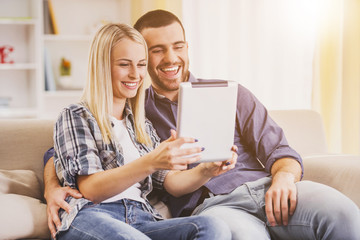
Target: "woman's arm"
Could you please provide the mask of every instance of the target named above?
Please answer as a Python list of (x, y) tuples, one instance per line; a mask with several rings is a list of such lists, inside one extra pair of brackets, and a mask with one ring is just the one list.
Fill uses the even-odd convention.
[(196, 140), (192, 138), (183, 138), (175, 139), (171, 137), (169, 139), (163, 142), (153, 151), (123, 166), (89, 175), (79, 175), (77, 178), (77, 182), (80, 191), (85, 197), (93, 202), (100, 202), (117, 194), (125, 190), (134, 184), (142, 180), (149, 175), (159, 170), (168, 169), (175, 169), (182, 170), (187, 168), (187, 165), (199, 160), (199, 156), (187, 157), (189, 155), (201, 152), (201, 148), (180, 149), (180, 146), (185, 143), (192, 143)]
[(61, 181), (67, 186), (74, 188), (78, 188), (84, 197), (94, 202), (100, 202), (108, 198), (120, 193), (134, 184), (142, 180), (147, 176), (156, 171), (165, 169), (178, 170), (183, 170), (187, 168), (187, 165), (199, 160), (199, 156), (189, 157), (187, 156), (201, 152), (199, 147), (187, 149), (179, 149), (185, 143), (192, 143), (196, 141), (192, 138), (181, 138), (177, 139), (172, 137), (162, 143), (151, 152), (134, 161), (123, 166), (104, 171), (100, 158), (101, 150), (99, 148), (99, 142), (102, 142), (102, 135), (95, 121), (87, 118), (89, 115), (83, 106), (73, 105), (62, 112), (62, 113), (56, 124), (54, 138), (55, 159), (54, 159), (56, 171)]
[(142, 180), (152, 173), (153, 169), (148, 160), (147, 161), (148, 155), (140, 158), (123, 166), (116, 168), (100, 172), (95, 173), (90, 175), (81, 175), (77, 176), (77, 183), (80, 191), (84, 196), (86, 198), (95, 203), (98, 203), (113, 196), (122, 192), (136, 183)]
[[(234, 168), (237, 161), (237, 147), (234, 145), (231, 150), (232, 150), (232, 157), (226, 161), (220, 162), (210, 162), (202, 163), (191, 169), (184, 171), (170, 171), (166, 176), (164, 182), (164, 187), (167, 192), (176, 197), (179, 197), (183, 195), (194, 191), (201, 187), (213, 177), (217, 176), (230, 170)], [(176, 140), (176, 131), (171, 130), (171, 137)]]
[(168, 193), (176, 197), (179, 197), (188, 193), (192, 192), (196, 190), (202, 186), (213, 177), (217, 176), (230, 170), (234, 168), (237, 160), (237, 154), (233, 151), (231, 159), (223, 162), (214, 162), (202, 163), (195, 167), (191, 169), (184, 171), (170, 171), (166, 176), (164, 183), (164, 187)]

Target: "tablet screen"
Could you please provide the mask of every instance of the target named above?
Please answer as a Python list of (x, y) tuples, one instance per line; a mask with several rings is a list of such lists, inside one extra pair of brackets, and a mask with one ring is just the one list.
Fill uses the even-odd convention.
[(224, 161), (232, 157), (231, 148), (233, 144), (236, 115), (236, 107), (238, 83), (231, 81), (206, 81), (202, 82), (185, 82), (180, 84), (178, 103), (177, 128), (177, 133), (179, 137), (193, 137), (199, 141), (191, 144), (184, 144), (182, 148), (197, 146), (205, 148), (201, 155), (200, 162), (209, 161)]

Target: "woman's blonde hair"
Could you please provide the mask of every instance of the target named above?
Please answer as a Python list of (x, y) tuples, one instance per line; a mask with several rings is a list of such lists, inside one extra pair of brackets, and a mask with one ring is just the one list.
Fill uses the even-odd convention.
[[(88, 75), (86, 85), (83, 92), (82, 101), (85, 102), (97, 121), (104, 141), (109, 144), (112, 137), (111, 124), (109, 117), (113, 110), (113, 95), (111, 69), (111, 53), (114, 46), (124, 39), (129, 39), (143, 45), (146, 56), (146, 60), (148, 59), (147, 46), (145, 41), (141, 34), (133, 28), (125, 24), (106, 24), (98, 30), (93, 39), (90, 49), (88, 67)], [(134, 116), (135, 132), (136, 138), (138, 142), (150, 145), (151, 141), (145, 130), (145, 112), (144, 105), (145, 95), (144, 82), (139, 87), (139, 88), (135, 97), (127, 100)]]

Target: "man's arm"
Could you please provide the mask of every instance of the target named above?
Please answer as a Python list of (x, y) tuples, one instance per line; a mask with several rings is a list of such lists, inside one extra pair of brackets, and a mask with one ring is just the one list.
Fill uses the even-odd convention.
[(65, 200), (65, 198), (70, 195), (76, 198), (80, 198), (83, 196), (76, 189), (72, 189), (69, 187), (61, 187), (58, 179), (56, 173), (53, 158), (52, 156), (47, 162), (44, 168), (44, 186), (45, 184), (44, 194), (47, 204), (48, 226), (51, 232), (52, 236), (55, 236), (57, 227), (58, 229), (61, 224), (58, 213), (60, 208), (64, 209), (65, 211), (70, 212), (70, 208), (69, 204)]
[(289, 216), (293, 215), (296, 207), (297, 201), (297, 191), (295, 183), (301, 180), (302, 170), (301, 166), (297, 160), (290, 158), (282, 158), (275, 161), (271, 169), (272, 179), (272, 183), (270, 187), (265, 196), (265, 204), (266, 214), (269, 222), (273, 227), (277, 224), (281, 225), (282, 224), (286, 226), (288, 222)]
[(293, 149), (289, 145), (283, 131), (271, 118), (263, 104), (249, 91), (245, 88), (239, 85), (238, 93), (237, 122), (235, 137), (234, 142), (240, 145), (246, 145), (247, 149), (251, 149), (256, 157), (262, 164), (267, 172), (271, 173), (272, 177), (272, 183), (268, 191), (265, 196), (266, 214), (269, 222), (272, 226), (286, 224), (288, 223), (288, 217), (295, 211), (297, 199), (296, 188), (295, 183), (301, 179), (303, 168), (301, 156)]

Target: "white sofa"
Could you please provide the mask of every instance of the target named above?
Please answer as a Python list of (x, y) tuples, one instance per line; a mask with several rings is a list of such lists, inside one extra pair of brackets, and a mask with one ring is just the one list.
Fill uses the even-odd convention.
[(311, 110), (282, 110), (280, 111), (271, 111), (270, 114), (272, 117), (283, 129), (290, 145), (300, 153), (303, 159), (304, 167), (304, 180), (310, 180), (328, 185), (338, 190), (346, 195), (351, 199), (360, 207), (360, 189), (358, 185), (360, 182), (360, 155), (335, 154), (329, 153), (325, 137), (325, 132), (322, 119), (320, 114)]
[[(53, 125), (55, 121), (49, 120), (17, 120), (8, 119), (0, 121), (0, 239), (22, 239), (26, 238), (43, 239), (50, 239), (50, 234), (47, 227), (46, 205), (43, 198), (43, 154), (52, 144)], [(326, 184), (335, 188), (342, 192), (350, 198), (360, 207), (360, 191), (356, 184), (360, 182), (360, 156), (338, 155), (328, 153), (325, 140), (323, 126), (320, 116), (315, 112), (307, 110), (291, 110), (287, 111), (271, 111), (271, 115), (284, 130), (290, 143), (304, 158), (305, 173), (304, 178)], [(165, 205), (160, 202), (155, 202), (156, 206), (166, 217), (170, 217)]]

